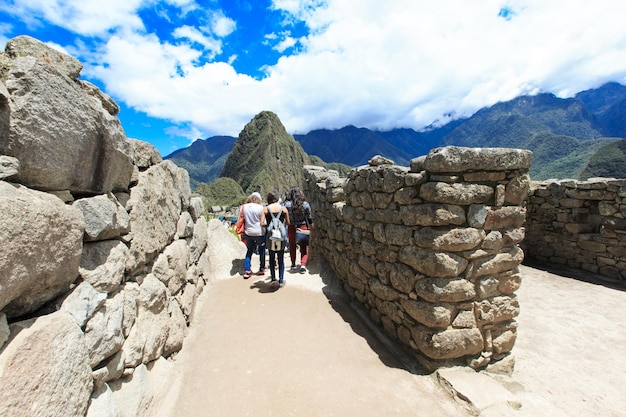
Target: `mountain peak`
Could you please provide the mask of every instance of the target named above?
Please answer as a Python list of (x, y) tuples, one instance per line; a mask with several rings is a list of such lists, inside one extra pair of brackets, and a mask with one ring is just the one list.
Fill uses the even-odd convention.
[(310, 162), (310, 158), (301, 147), (287, 131), (277, 115), (270, 111), (263, 111), (258, 114), (243, 128), (231, 151), (219, 177), (228, 177), (235, 180), (247, 194), (257, 191), (264, 195), (269, 191), (276, 190), (283, 192), (294, 186), (302, 187), (304, 179), (302, 171), (302, 167)]

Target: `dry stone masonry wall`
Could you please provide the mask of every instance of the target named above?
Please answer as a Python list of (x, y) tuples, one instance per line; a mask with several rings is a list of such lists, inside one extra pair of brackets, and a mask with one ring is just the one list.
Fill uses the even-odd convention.
[(532, 183), (527, 216), (527, 239), (524, 243), (524, 249), (529, 257), (542, 262), (580, 269), (618, 280), (626, 281), (626, 180), (621, 179), (596, 178), (585, 181), (568, 180), (537, 182)]
[(429, 369), (460, 363), (479, 368), (487, 366), (511, 368), (514, 361), (510, 353), (516, 339), (519, 305), (515, 294), (521, 280), (518, 268), (524, 257), (519, 245), (524, 238), (525, 202), (531, 181), (528, 174), (532, 152), (512, 149), (487, 149), (447, 147), (433, 150), (426, 156), (412, 160), (410, 168), (392, 165), (391, 161), (376, 157), (366, 166), (351, 171), (347, 178), (340, 178), (335, 172), (312, 166), (305, 167), (307, 195), (315, 211), (317, 235), (314, 248), (325, 256), (349, 293), (368, 310), (372, 319), (383, 327), (387, 333), (412, 348), (421, 364)]
[(220, 242), (234, 241), (219, 221), (206, 222), (201, 198), (191, 197), (188, 173), (169, 161), (163, 161), (155, 148), (148, 143), (126, 138), (117, 118), (117, 105), (95, 87), (77, 79), (81, 63), (26, 36), (9, 41), (5, 53), (0, 53), (1, 72), (0, 95), (0, 181), (0, 416), (143, 416), (156, 404), (174, 364), (168, 359), (181, 349), (200, 293), (215, 274), (212, 257), (231, 255), (209, 240), (210, 232)]

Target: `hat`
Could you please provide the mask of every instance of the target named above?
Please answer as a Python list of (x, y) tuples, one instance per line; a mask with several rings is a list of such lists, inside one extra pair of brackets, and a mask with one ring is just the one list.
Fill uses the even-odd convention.
[(255, 196), (259, 198), (261, 201), (262, 199), (262, 198), (260, 194), (261, 193), (255, 192), (254, 191), (251, 195), (251, 196)]

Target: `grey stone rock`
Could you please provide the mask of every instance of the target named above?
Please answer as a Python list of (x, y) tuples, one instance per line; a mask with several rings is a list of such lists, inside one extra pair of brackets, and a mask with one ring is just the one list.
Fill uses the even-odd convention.
[(167, 357), (176, 352), (180, 351), (182, 348), (187, 329), (185, 317), (177, 300), (173, 299), (171, 305), (171, 310), (168, 335), (163, 351), (163, 356)]
[(20, 159), (21, 171), (13, 177), (16, 182), (42, 190), (69, 190), (73, 193), (83, 194), (90, 193), (94, 194), (127, 189), (132, 172), (132, 164), (127, 155), (127, 141), (119, 120), (104, 109), (100, 101), (84, 92), (79, 83), (59, 72), (57, 67), (32, 56), (21, 56), (13, 59), (5, 84), (12, 97), (9, 102), (11, 114), (8, 140), (0, 142), (0, 153)]
[(179, 239), (183, 239), (189, 237), (193, 235), (194, 227), (194, 222), (191, 214), (187, 211), (184, 212), (182, 212), (177, 225), (177, 235)]
[(137, 367), (132, 374), (125, 378), (110, 383), (111, 388), (119, 410), (119, 417), (151, 417), (159, 414), (160, 409), (165, 405), (164, 402), (169, 397), (164, 395), (171, 386), (172, 376), (174, 371), (175, 365), (171, 362), (163, 358), (159, 359), (147, 365), (142, 364)]
[(134, 165), (137, 166), (140, 170), (144, 170), (150, 167), (158, 164), (163, 161), (162, 157), (158, 150), (151, 144), (147, 142), (136, 139), (128, 138), (129, 146), (129, 155)]
[(462, 278), (455, 278), (451, 279), (441, 278), (425, 278), (416, 282), (415, 288), (418, 296), (429, 302), (460, 302), (472, 300), (476, 298), (476, 291), (473, 283)]
[(72, 315), (78, 325), (82, 328), (93, 315), (104, 303), (108, 294), (97, 291), (89, 282), (81, 282), (63, 302), (60, 309)]
[(0, 351), (1, 351), (5, 343), (9, 338), (10, 334), (10, 330), (8, 324), (6, 314), (2, 313), (0, 313)]
[(19, 172), (20, 166), (19, 160), (10, 156), (0, 155), (0, 180), (11, 177)]
[(499, 297), (495, 297), (488, 300), (484, 300), (474, 303), (478, 321), (480, 325), (501, 323), (511, 320), (520, 314), (520, 306), (515, 296), (501, 296)]
[(85, 330), (85, 343), (89, 352), (90, 364), (93, 368), (120, 350), (124, 342), (123, 329), (124, 296), (121, 292), (111, 298), (107, 299), (102, 306), (87, 323)]
[(76, 200), (72, 205), (82, 211), (85, 221), (85, 241), (98, 241), (116, 238), (129, 232), (130, 230), (130, 217), (123, 206), (118, 202), (116, 198), (111, 192), (106, 195), (101, 195), (93, 197)]
[(144, 278), (139, 290), (139, 296), (137, 300), (137, 316), (128, 336), (122, 348), (125, 355), (125, 367), (136, 367), (141, 364), (145, 364), (159, 358), (162, 354), (169, 330), (169, 315), (167, 309), (170, 297), (164, 284), (151, 274)]
[(428, 249), (421, 248), (414, 246), (407, 246), (401, 248), (399, 252), (399, 261), (411, 266), (424, 275), (432, 277), (447, 277), (451, 278), (457, 276), (464, 271), (468, 264), (468, 261), (461, 257), (452, 253), (436, 251)]
[(188, 212), (190, 213), (194, 222), (196, 222), (199, 218), (203, 216), (205, 209), (204, 210), (204, 205), (202, 197), (194, 197), (190, 199), (190, 203)]
[(530, 169), (532, 158), (532, 152), (528, 150), (504, 148), (467, 148), (463, 147), (449, 146), (450, 147), (438, 148), (431, 150), (425, 159), (424, 164), (426, 170), (432, 172), (461, 172), (469, 170), (499, 171), (514, 170), (526, 170)]
[(470, 329), (449, 329), (441, 331), (431, 330), (424, 328), (413, 328), (412, 333), (413, 339), (421, 352), (430, 358), (435, 359), (452, 359), (480, 353), (484, 345), (484, 341), (480, 330), (476, 328)]
[(486, 185), (462, 183), (455, 183), (451, 184), (443, 182), (430, 182), (423, 184), (420, 188), (420, 198), (430, 202), (451, 204), (464, 206), (467, 205), (485, 203), (493, 196), (494, 192), (493, 188)]
[(154, 166), (139, 174), (139, 182), (131, 191), (131, 195), (128, 205), (131, 209), (130, 215), (133, 237), (130, 247), (130, 254), (126, 268), (127, 272), (133, 274), (141, 271), (144, 266), (155, 258), (167, 245), (173, 241), (177, 231), (178, 222), (182, 210), (189, 205), (190, 191), (188, 176), (185, 171), (178, 168), (173, 162), (166, 160)]
[(415, 242), (419, 247), (431, 248), (436, 250), (451, 251), (455, 252), (473, 249), (480, 245), (485, 236), (485, 232), (479, 229), (473, 228), (425, 227), (418, 230), (415, 234)]
[(18, 416), (25, 415), (41, 417), (55, 417), (60, 416), (83, 417), (86, 413), (93, 386), (93, 382), (87, 349), (85, 345), (83, 333), (70, 315), (63, 312), (57, 312), (46, 316), (42, 316), (23, 327), (0, 354), (0, 416)]
[(117, 403), (113, 395), (111, 388), (107, 384), (103, 384), (96, 387), (93, 392), (89, 403), (89, 407), (87, 411), (86, 417), (119, 417), (119, 411), (117, 407)]
[(446, 329), (450, 324), (455, 310), (451, 305), (439, 304), (434, 304), (425, 302), (403, 299), (401, 302), (402, 307), (407, 314), (419, 323), (435, 329)]
[(184, 286), (186, 282), (186, 273), (190, 263), (190, 250), (185, 240), (176, 240), (171, 244), (159, 255), (152, 268), (152, 274), (167, 286), (172, 294), (178, 293)]
[(116, 116), (119, 112), (119, 107), (112, 98), (103, 92), (96, 86), (88, 81), (82, 80), (78, 80), (79, 84), (83, 90), (87, 95), (91, 96), (100, 102), (101, 106), (112, 116)]
[(104, 293), (111, 293), (119, 287), (124, 277), (124, 271), (129, 252), (127, 246), (120, 241), (114, 240), (108, 240), (106, 241), (85, 243), (80, 263), (79, 271), (84, 280), (90, 283), (96, 289)]
[(5, 48), (5, 52), (9, 57), (14, 58), (25, 56), (30, 56), (45, 62), (48, 65), (52, 66), (62, 74), (73, 80), (78, 78), (83, 67), (82, 63), (76, 59), (52, 48), (43, 43), (37, 39), (26, 35), (22, 35), (9, 40), (6, 44)]
[(384, 157), (380, 155), (376, 155), (368, 161), (368, 165), (373, 166), (389, 165), (393, 165), (394, 163), (391, 159), (387, 158)]
[(466, 215), (464, 209), (458, 205), (438, 204), (423, 204), (412, 206), (404, 206), (400, 208), (400, 213), (403, 224), (410, 226), (418, 225), (425, 226), (462, 225), (466, 220)]
[(84, 220), (80, 211), (64, 204), (55, 196), (42, 192), (31, 190), (22, 186), (0, 181), (0, 260), (0, 309), (4, 309), (8, 317), (20, 316), (33, 311), (48, 301), (69, 290), (69, 286), (78, 276), (78, 270), (83, 244)]
[(197, 263), (200, 256), (205, 250), (207, 246), (208, 234), (207, 221), (202, 217), (196, 221), (194, 227), (194, 231), (193, 236), (189, 245), (190, 253), (190, 263)]

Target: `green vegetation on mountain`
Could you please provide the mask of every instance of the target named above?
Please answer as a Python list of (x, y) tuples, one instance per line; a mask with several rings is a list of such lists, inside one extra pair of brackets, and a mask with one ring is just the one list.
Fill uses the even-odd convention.
[(219, 177), (230, 177), (239, 184), (247, 195), (258, 190), (264, 198), (267, 192), (277, 190), (283, 193), (295, 186), (302, 187), (304, 182), (303, 166), (311, 163), (310, 158), (296, 141), (287, 132), (276, 114), (269, 111), (263, 111), (257, 115), (244, 127), (227, 158)]
[(626, 178), (626, 139), (614, 141), (613, 142), (598, 149), (581, 172), (581, 177), (586, 179), (592, 177)]
[(531, 178), (535, 180), (556, 179), (562, 179), (566, 178), (579, 179), (583, 178), (583, 169), (593, 157), (596, 152), (603, 147), (615, 141), (617, 139), (605, 138), (601, 138), (592, 140), (582, 141), (572, 137), (549, 134), (544, 134), (535, 136), (525, 143), (523, 148), (533, 150), (533, 159), (530, 171)]
[(203, 196), (205, 205), (206, 207), (219, 206), (226, 206), (231, 207), (239, 205), (243, 203), (247, 196), (237, 182), (230, 178), (225, 177), (223, 178), (219, 178), (209, 184), (204, 183), (200, 183), (195, 190), (195, 192)]

